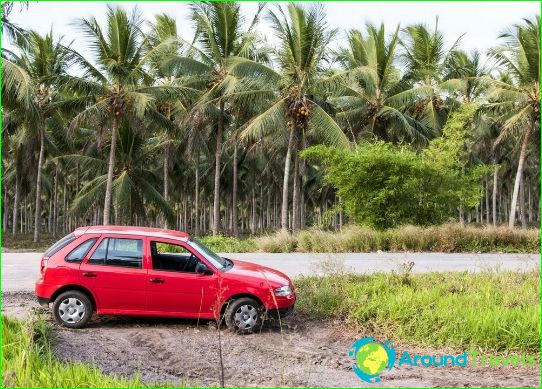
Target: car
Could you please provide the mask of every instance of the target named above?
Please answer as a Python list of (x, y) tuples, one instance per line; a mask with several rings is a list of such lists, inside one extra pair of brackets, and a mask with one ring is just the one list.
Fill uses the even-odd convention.
[(39, 277), (35, 285), (35, 293), (40, 304), (46, 307), (52, 306), (54, 318), (62, 325), (71, 328), (81, 328), (88, 324), (94, 312), (100, 315), (129, 315), (224, 320), (228, 327), (238, 333), (250, 333), (261, 327), (266, 317), (284, 317), (292, 312), (296, 299), (294, 287), (289, 277), (271, 268), (239, 260), (220, 257), (203, 244), (186, 233), (164, 229), (122, 226), (92, 226), (78, 228), (58, 241), (46, 251), (41, 259)]

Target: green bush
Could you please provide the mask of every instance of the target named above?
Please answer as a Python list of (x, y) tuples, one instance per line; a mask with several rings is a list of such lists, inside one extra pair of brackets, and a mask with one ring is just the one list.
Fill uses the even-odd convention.
[(459, 206), (474, 207), (482, 197), (480, 178), (490, 167), (483, 165), (472, 165), (468, 159), (469, 128), (476, 106), (464, 105), (453, 113), (443, 129), (443, 135), (431, 141), (423, 151), (417, 152), (411, 148), (380, 141), (362, 143), (353, 151), (339, 149), (322, 145), (311, 147), (302, 152), (301, 156), (315, 163), (323, 165), (325, 182), (334, 187), (343, 204), (346, 213), (354, 217), (357, 223), (381, 230), (407, 224), (420, 225), (428, 225), (441, 224), (456, 216)]
[(241, 239), (237, 238), (228, 236), (220, 235), (208, 235), (197, 239), (200, 241), (212, 250), (216, 252), (223, 253), (250, 252), (256, 250), (254, 246), (254, 242), (251, 238)]
[[(49, 324), (40, 319), (35, 319), (22, 321), (2, 316), (2, 387), (63, 387), (67, 388), (86, 387), (145, 387), (139, 377), (127, 378), (105, 375), (96, 368), (80, 363), (63, 363), (53, 355), (49, 341), (51, 337)], [(166, 382), (164, 386), (170, 386)]]
[(302, 277), (295, 281), (298, 296), (297, 311), (314, 319), (341, 319), (353, 324), (364, 332), (380, 338), (395, 341), (404, 341), (421, 346), (432, 347), (450, 347), (464, 349), (474, 347), (488, 350), (507, 351), (539, 351), (540, 342), (540, 272), (521, 273), (505, 272), (486, 272), (477, 274), (467, 273), (431, 273), (418, 275), (400, 274), (349, 275), (320, 277)]

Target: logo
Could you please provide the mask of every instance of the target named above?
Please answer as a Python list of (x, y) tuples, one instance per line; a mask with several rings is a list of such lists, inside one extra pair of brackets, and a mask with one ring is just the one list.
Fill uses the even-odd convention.
[(381, 374), (386, 370), (391, 370), (395, 363), (396, 354), (394, 348), (389, 341), (381, 344), (370, 337), (366, 337), (355, 342), (351, 347), (349, 354), (355, 359), (355, 364), (352, 366), (355, 373), (364, 381), (371, 383), (379, 382)]

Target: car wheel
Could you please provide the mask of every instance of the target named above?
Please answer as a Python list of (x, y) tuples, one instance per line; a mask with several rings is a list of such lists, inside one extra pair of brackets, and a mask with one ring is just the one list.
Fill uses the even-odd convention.
[(54, 316), (57, 322), (62, 325), (71, 328), (82, 328), (88, 323), (92, 316), (93, 311), (93, 307), (91, 302), (87, 295), (78, 291), (68, 291), (59, 295), (55, 300), (53, 306), (53, 310)]
[(225, 321), (228, 327), (235, 332), (245, 334), (252, 333), (257, 329), (261, 328), (262, 324), (263, 308), (261, 304), (252, 298), (240, 298), (229, 302), (224, 315)]

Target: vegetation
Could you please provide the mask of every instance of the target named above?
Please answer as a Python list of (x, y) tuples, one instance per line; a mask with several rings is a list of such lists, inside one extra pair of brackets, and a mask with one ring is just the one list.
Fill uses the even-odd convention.
[(96, 368), (80, 363), (63, 363), (54, 356), (51, 347), (51, 327), (42, 319), (35, 319), (22, 321), (2, 315), (2, 387), (50, 387), (65, 388), (88, 387), (93, 388), (116, 387), (122, 388), (145, 387), (139, 377), (127, 378), (104, 375)]
[(394, 274), (356, 275), (338, 274), (325, 277), (304, 277), (296, 281), (296, 287), (300, 297), (296, 305), (297, 311), (313, 318), (345, 321), (380, 339), (405, 342), (426, 347), (451, 347), (459, 349), (478, 349), (511, 352), (539, 352), (540, 282), (539, 273), (486, 272), (477, 274), (459, 273), (431, 273), (420, 275), (412, 275), (407, 271)]
[[(177, 33), (175, 15), (157, 14), (153, 20), (143, 20), (137, 10), (128, 11), (120, 6), (108, 6), (103, 24), (91, 16), (76, 21), (80, 31), (76, 38), (91, 56), (86, 58), (63, 39), (26, 30), (12, 23), (13, 3), (2, 3), (2, 29), (15, 50), (2, 50), (2, 231), (13, 239), (30, 234), (39, 243), (42, 234), (59, 236), (81, 225), (110, 223), (170, 227), (203, 236), (208, 234), (236, 236), (281, 230), (285, 233), (313, 226), (336, 230), (353, 222), (385, 229), (407, 223), (426, 225), (450, 221), (514, 227), (518, 218), (524, 228), (540, 223), (540, 162), (539, 16), (534, 16), (509, 27), (489, 52), (488, 67), (481, 66), (480, 53), (462, 51), (460, 38), (448, 47), (439, 26), (407, 25), (388, 31), (382, 26), (370, 25), (345, 32), (327, 25), (324, 6), (316, 4), (261, 5), (254, 15), (246, 16), (236, 2), (208, 2), (189, 4), (195, 39), (189, 41)], [(323, 162), (299, 157), (304, 149), (319, 145), (317, 150), (345, 157), (337, 167), (351, 158), (368, 162), (363, 168), (325, 175), (319, 166)], [(261, 23), (269, 23), (279, 39), (276, 47), (270, 46), (261, 35)], [(330, 50), (328, 42), (346, 36), (339, 50)], [(348, 191), (344, 187), (349, 172), (357, 174)], [(370, 172), (370, 156), (381, 171)], [(382, 205), (386, 200), (394, 203), (387, 209)]]

